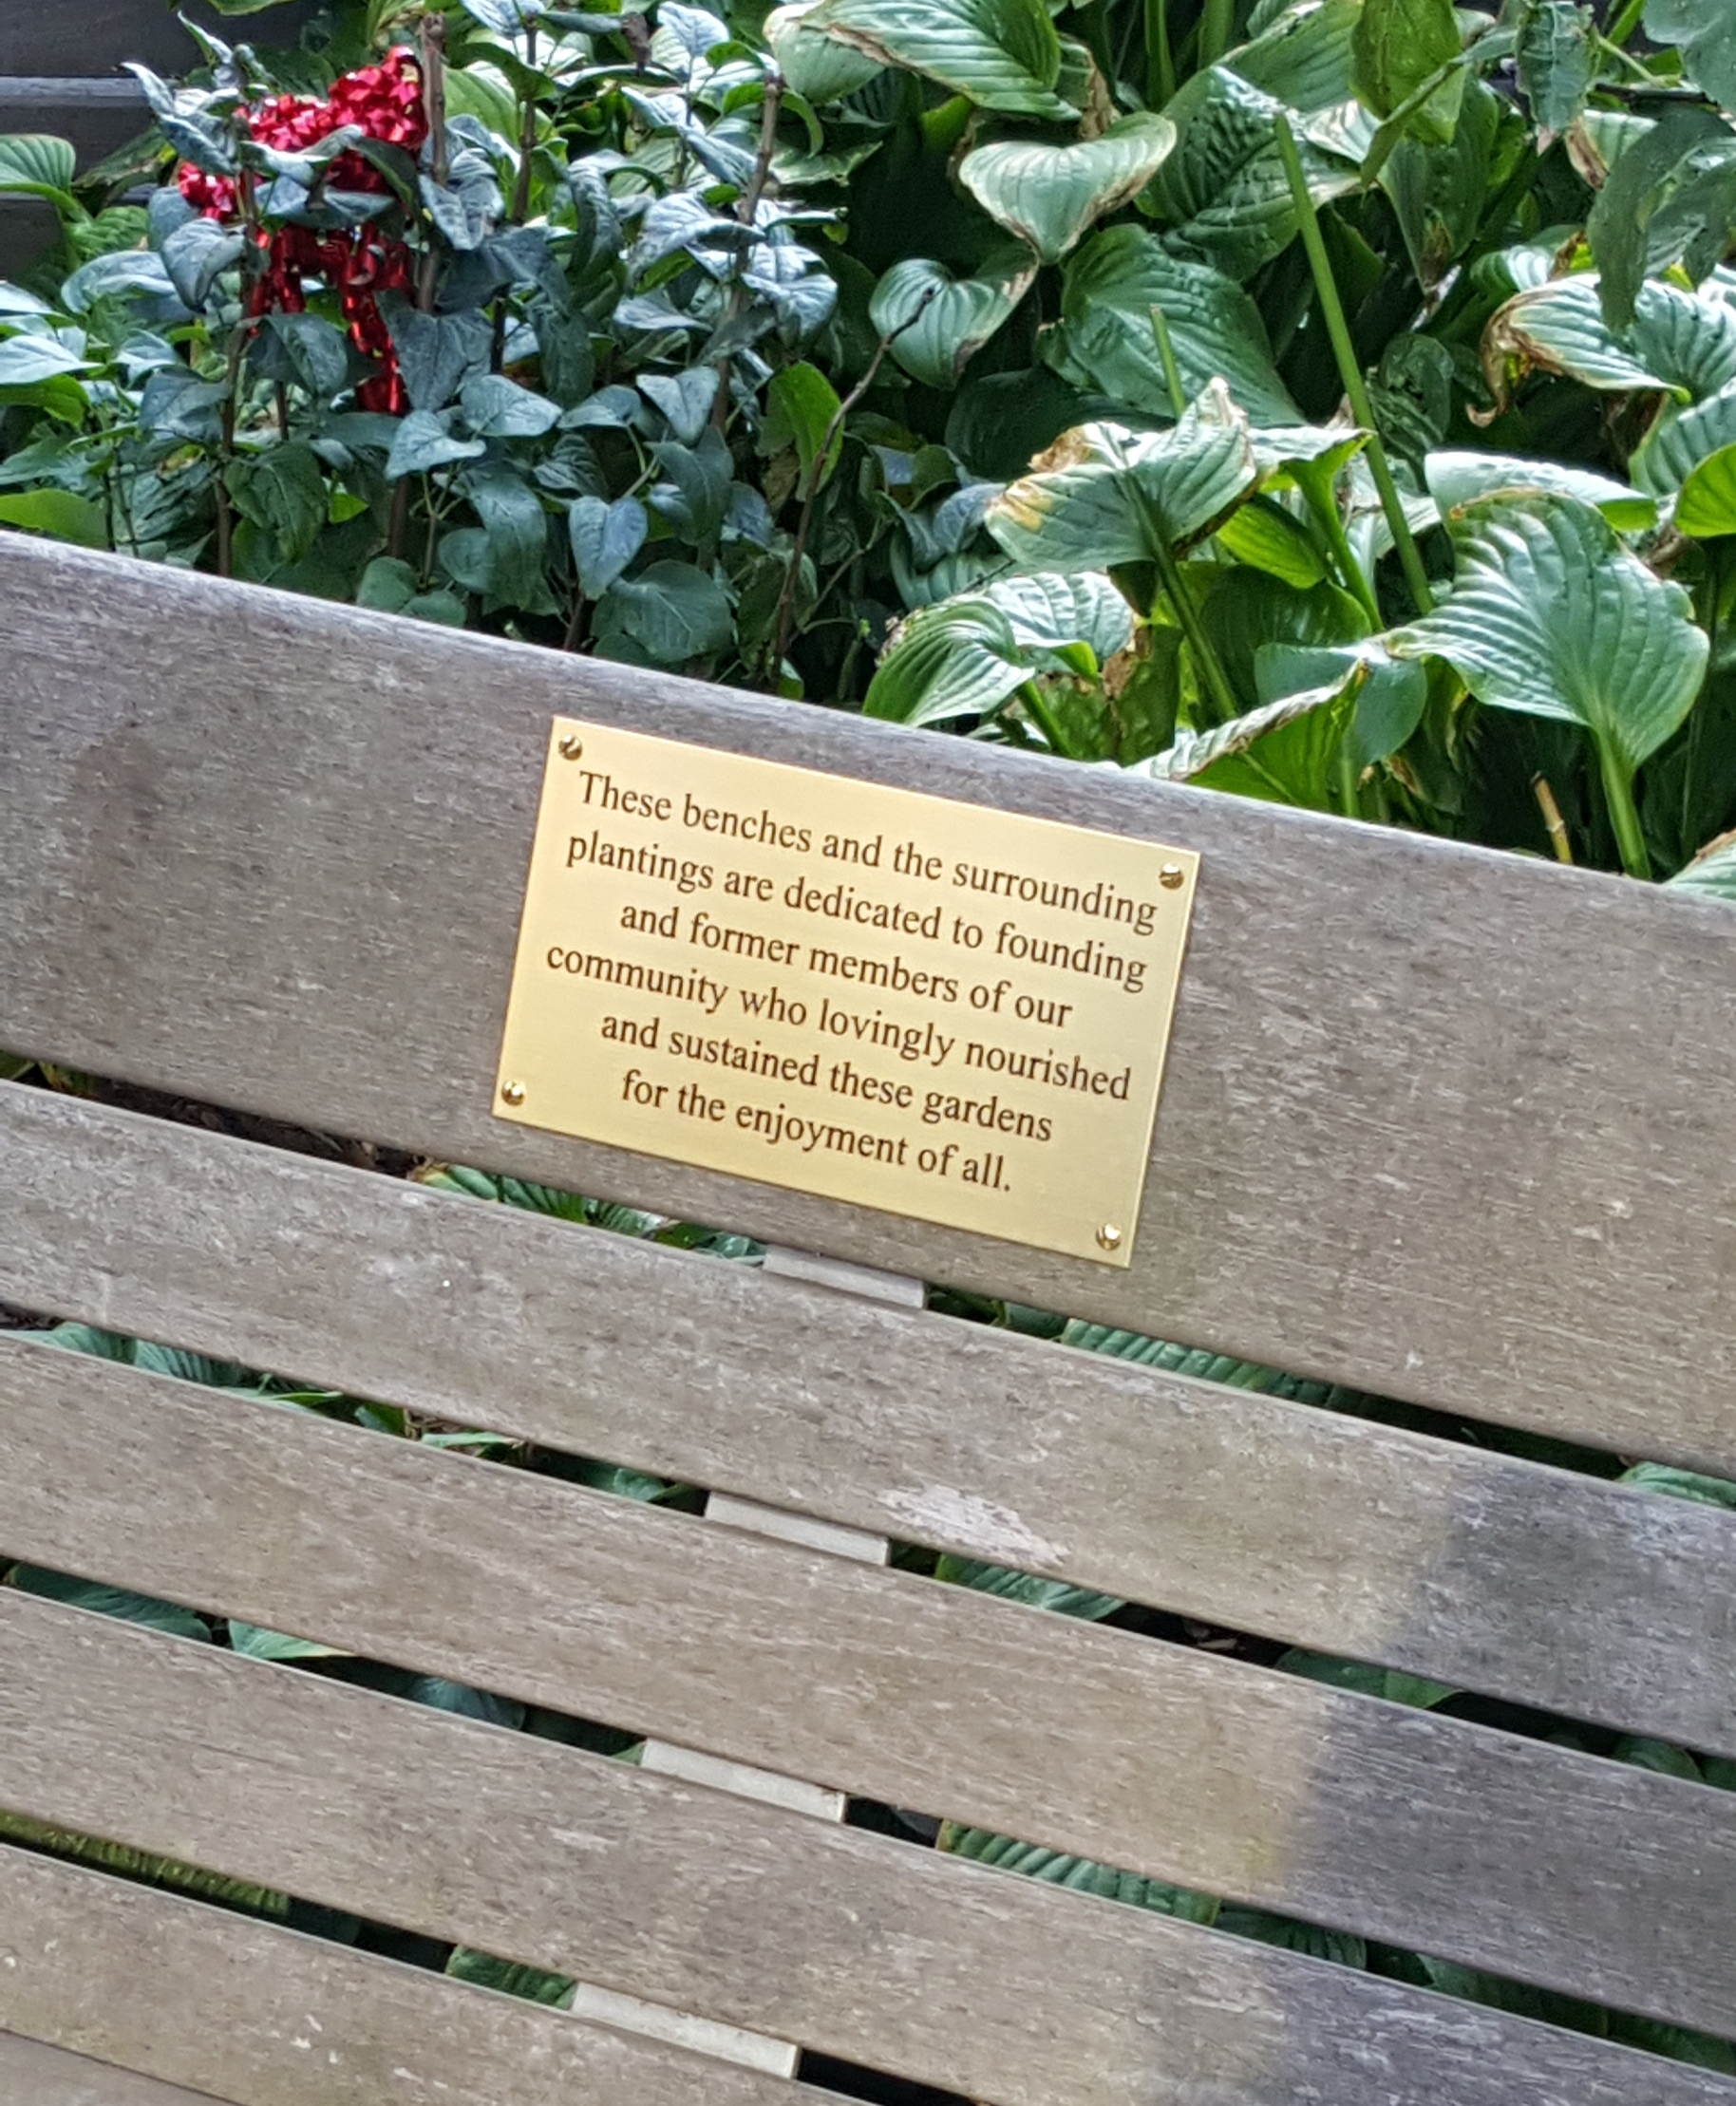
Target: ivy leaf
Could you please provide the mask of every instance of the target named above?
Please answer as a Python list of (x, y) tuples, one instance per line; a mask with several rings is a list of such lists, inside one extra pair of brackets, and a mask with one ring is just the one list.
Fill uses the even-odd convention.
[[(1459, 58), (1462, 45), (1453, 0), (1367, 0), (1352, 37), (1353, 85), (1358, 98), (1379, 118), (1388, 119), (1437, 73)], [(1439, 143), (1451, 140), (1464, 77), (1458, 72), (1409, 118), (1407, 128), (1413, 136)]]
[(486, 317), (474, 310), (446, 314), (423, 313), (399, 295), (380, 299), (412, 407), (434, 412), (447, 405), (469, 373), (486, 368), (492, 334)]
[(1457, 567), (1453, 592), (1432, 614), (1389, 637), (1390, 649), (1401, 658), (1431, 654), (1448, 661), (1480, 702), (1581, 725), (1591, 734), (1605, 766), (1624, 782), (1680, 725), (1698, 695), (1708, 654), (1708, 638), (1691, 621), (1689, 597), (1679, 586), (1661, 580), (1624, 547), (1598, 512), (1571, 498), (1540, 496), (1481, 499), (1449, 518)]
[(598, 630), (617, 630), (636, 643), (658, 664), (678, 665), (726, 649), (732, 637), (730, 608), (726, 594), (713, 577), (691, 565), (669, 560), (653, 563), (632, 579), (620, 578), (604, 593), (598, 609)]
[(1516, 56), (1519, 82), (1537, 126), (1547, 136), (1562, 133), (1579, 117), (1598, 69), (1594, 42), (1597, 28), (1590, 8), (1575, 4), (1575, 0), (1528, 0), (1519, 26)]
[(711, 416), (719, 383), (717, 367), (702, 364), (670, 376), (649, 373), (637, 376), (640, 391), (663, 413), (676, 441), (689, 447), (698, 443)]
[(479, 438), (538, 438), (559, 422), (561, 411), (557, 404), (499, 373), (477, 373), (464, 382), (459, 398), (462, 413)]
[(1644, 17), (1646, 35), (1656, 44), (1675, 46), (1682, 53), (1684, 64), (1701, 88), (1726, 110), (1736, 108), (1736, 15), (1725, 0), (1648, 0)]
[(1255, 426), (1297, 424), (1301, 415), (1277, 373), (1264, 322), (1252, 298), (1231, 278), (1211, 266), (1175, 257), (1154, 235), (1131, 225), (1118, 225), (1094, 235), (1065, 266), (1060, 325), (1047, 334), (1042, 354), (1069, 383), (1159, 416), (1174, 414), (1151, 310), (1162, 310), (1184, 393), (1191, 399), (1218, 377)]
[(597, 600), (620, 577), (645, 542), (649, 528), (644, 508), (635, 498), (624, 497), (612, 503), (593, 495), (576, 498), (568, 513), (569, 537), (580, 592), (588, 600)]
[(956, 277), (945, 265), (924, 258), (908, 258), (894, 265), (878, 282), (869, 305), (870, 319), (880, 335), (893, 335), (892, 355), (913, 377), (934, 388), (951, 391), (969, 360), (1010, 317), (1036, 274), (1036, 260), (1028, 251), (1008, 248), (986, 260), (971, 277)]
[(1144, 188), (1176, 144), (1176, 130), (1165, 117), (1140, 112), (1118, 121), (1098, 138), (1059, 145), (1031, 141), (1007, 141), (977, 147), (959, 163), (958, 178), (993, 220), (1023, 240), (1046, 263), (1058, 262), (1100, 218), (1127, 202)]
[[(766, 447), (775, 452), (787, 443), (795, 448), (800, 470), (799, 490), (823, 488), (841, 453), (843, 435), (841, 421), (834, 428), (840, 404), (835, 388), (822, 372), (810, 364), (797, 363), (774, 375), (767, 391)], [(822, 464), (819, 458), (829, 432), (832, 439)]]
[(900, 67), (929, 76), (985, 108), (1067, 121), (1076, 115), (1054, 91), (1061, 72), (1061, 42), (1044, 0), (821, 0), (807, 18), (809, 26), (882, 66)]
[(388, 481), (458, 461), (481, 457), (487, 450), (482, 439), (460, 439), (451, 432), (451, 412), (437, 415), (425, 410), (413, 410), (400, 422), (384, 469)]
[(1138, 435), (1109, 423), (1088, 423), (1067, 433), (1033, 463), (1033, 473), (1009, 485), (991, 504), (984, 521), (992, 536), (1013, 560), (1033, 569), (1075, 565), (1096, 569), (1149, 559), (1157, 545), (1182, 546), (1209, 532), (1254, 488), (1258, 473), (1246, 423), (1220, 382), (1215, 382), (1170, 432)]

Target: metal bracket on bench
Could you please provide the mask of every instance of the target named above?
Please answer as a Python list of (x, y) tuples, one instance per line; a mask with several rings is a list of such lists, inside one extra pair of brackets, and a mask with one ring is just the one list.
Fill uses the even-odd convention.
[[(632, 1997), (579, 1984), (572, 2006), (576, 2015), (784, 2077), (794, 2077), (800, 2053), (795, 2044), (686, 2014)], [(642, 1749), (642, 1768), (834, 1822), (843, 1820), (847, 1796), (840, 1791), (651, 1739)], [(890, 1550), (886, 1537), (715, 1491), (708, 1498), (706, 1516), (718, 1524), (864, 1562), (884, 1564)], [(772, 1245), (765, 1250), (764, 1271), (899, 1307), (923, 1307), (925, 1291), (920, 1280)]]

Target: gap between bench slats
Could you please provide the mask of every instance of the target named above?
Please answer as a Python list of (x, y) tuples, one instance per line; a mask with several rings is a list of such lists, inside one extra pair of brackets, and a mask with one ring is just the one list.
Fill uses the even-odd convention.
[(887, 1570), (37, 1344), (0, 1339), (9, 1471), (0, 1482), (0, 1541), (11, 1555), (278, 1628), (877, 1799), (959, 1820), (1715, 2032), (1736, 2032), (1736, 1988), (1726, 1957), (1736, 1914), (1736, 1796)]
[(1316, 2099), (1331, 2106), (1631, 2106), (1633, 2098), (1736, 2101), (1736, 2084), (1253, 1943), (645, 1773), (572, 1750), (61, 1608), (18, 1599), (1, 1621), (9, 1796), (20, 1788), (103, 1833), (444, 1938), (450, 1936), (1010, 2106), (1291, 2106)]
[(0, 1084), (0, 1298), (387, 1401), (1130, 1597), (1143, 1603), (1719, 1753), (1736, 1754), (1736, 1515), (934, 1316), (870, 1307), (735, 1267), (41, 1091)]
[[(197, 2106), (208, 2095), (236, 2106), (825, 2106), (835, 2096), (732, 2067), (368, 1954), (0, 1846), (0, 1933), (11, 1963), (0, 1974), (0, 2025), (94, 2059), (89, 2087), (47, 2092), (4, 2093), (9, 2106)], [(102, 2072), (101, 2062), (140, 2069), (193, 2094)], [(0, 2081), (8, 2075), (8, 2043), (0, 2038)]]
[[(1642, 885), (771, 701), (8, 535), (0, 547), (8, 676), (0, 727), (0, 1046), (215, 1101), (519, 1174), (823, 1251), (1627, 1452), (1736, 1468), (1736, 1339), (1727, 1319), (1736, 1097), (1727, 1087), (1733, 925), (1726, 909)], [(1204, 863), (1133, 1264), (1124, 1272), (542, 1133), (491, 1117), (495, 1068), (550, 715), (558, 712), (1198, 849)]]

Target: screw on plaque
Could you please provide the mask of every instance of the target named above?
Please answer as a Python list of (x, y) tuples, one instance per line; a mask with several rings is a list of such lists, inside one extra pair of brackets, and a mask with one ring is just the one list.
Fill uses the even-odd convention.
[(1096, 1232), (1096, 1239), (1099, 1245), (1106, 1250), (1117, 1250), (1123, 1241), (1123, 1232), (1117, 1225), (1106, 1223), (1100, 1227)]
[(563, 758), (570, 760), (576, 760), (582, 757), (584, 749), (582, 741), (577, 735), (569, 733), (561, 738), (558, 743), (558, 749)]
[(1172, 863), (1166, 863), (1161, 867), (1159, 874), (1160, 884), (1167, 889), (1179, 889), (1185, 882), (1185, 872), (1181, 866)]
[(508, 1081), (500, 1084), (500, 1094), (504, 1102), (513, 1107), (519, 1107), (524, 1103), (526, 1093), (522, 1083), (515, 1081)]

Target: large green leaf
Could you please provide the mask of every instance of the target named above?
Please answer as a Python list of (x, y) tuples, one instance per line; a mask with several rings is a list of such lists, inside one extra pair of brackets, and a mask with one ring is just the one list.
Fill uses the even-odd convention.
[(1588, 273), (1557, 280), (1516, 295), (1492, 316), (1485, 338), (1484, 359), (1498, 386), (1505, 360), (1573, 378), (1600, 392), (1665, 389), (1681, 402), (1704, 400), (1736, 379), (1736, 311), (1720, 299), (1683, 291), (1672, 286), (1649, 281), (1640, 289), (1632, 327), (1617, 334), (1604, 319), (1596, 275)]
[(1647, 35), (1658, 44), (1676, 46), (1682, 52), (1684, 64), (1698, 85), (1726, 109), (1736, 108), (1736, 12), (1727, 0), (1648, 0), (1644, 17)]
[(576, 1985), (573, 1979), (527, 1965), (503, 1961), (462, 1946), (454, 1947), (444, 1970), (449, 1976), (499, 1992), (557, 2008), (570, 2007)]
[(100, 504), (62, 489), (45, 488), (0, 495), (0, 525), (20, 528), (87, 547), (106, 549), (110, 545), (105, 513)]
[(1570, 0), (1526, 0), (1520, 17), (1516, 59), (1519, 82), (1538, 129), (1549, 134), (1564, 132), (1580, 115), (1597, 70), (1594, 44), (1597, 25), (1590, 8)]
[[(1378, 117), (1388, 118), (1416, 95), (1436, 73), (1458, 58), (1462, 42), (1453, 0), (1366, 0), (1352, 41), (1354, 88), (1361, 101)], [(1462, 88), (1463, 73), (1458, 73), (1428, 98), (1408, 122), (1416, 137), (1443, 141), (1450, 138)]]
[[(1287, 248), (1299, 225), (1273, 124), (1283, 104), (1225, 67), (1217, 66), (1195, 76), (1165, 108), (1178, 129), (1178, 142), (1141, 202), (1167, 231), (1165, 243), (1177, 253), (1212, 263), (1237, 279), (1245, 279)], [(1317, 204), (1356, 188), (1355, 168), (1323, 152), (1300, 130), (1296, 142), (1310, 194)]]
[(1398, 751), (1418, 728), (1426, 704), (1428, 681), (1423, 666), (1393, 659), (1378, 639), (1367, 639), (1351, 647), (1312, 647), (1268, 642), (1255, 655), (1255, 679), (1261, 705), (1314, 691), (1322, 695), (1352, 689), (1355, 706), (1347, 735), (1351, 764), (1358, 778), (1369, 767)]
[(806, 18), (807, 25), (877, 63), (924, 74), (989, 109), (1069, 120), (1074, 114), (1055, 91), (1063, 62), (1059, 36), (1043, 0), (821, 0)]
[(877, 77), (883, 69), (879, 62), (825, 34), (811, 22), (817, 8), (810, 3), (777, 7), (765, 17), (763, 32), (789, 86), (812, 103), (824, 103), (854, 92)]
[(1164, 117), (1143, 112), (1119, 120), (1098, 138), (1061, 145), (1028, 140), (1004, 141), (978, 147), (965, 157), (958, 169), (959, 178), (992, 219), (1024, 240), (1047, 264), (1060, 261), (1098, 218), (1124, 204), (1147, 184), (1176, 144), (1176, 129)]
[(1576, 498), (1595, 507), (1613, 528), (1625, 533), (1642, 533), (1656, 523), (1657, 504), (1650, 495), (1589, 470), (1548, 460), (1535, 461), (1510, 456), (1446, 450), (1428, 454), (1424, 466), (1429, 491), (1444, 515), (1495, 494), (1532, 491)]
[(70, 194), (77, 171), (76, 150), (68, 141), (48, 135), (26, 133), (0, 135), (0, 195), (34, 196), (54, 204), (61, 213), (76, 216), (80, 209)]
[(935, 1575), (938, 1579), (1029, 1606), (1088, 1621), (1099, 1621), (1125, 1606), (1121, 1598), (1050, 1579), (984, 1562), (945, 1555), (937, 1561)]
[(211, 1633), (200, 1618), (185, 1608), (141, 1594), (30, 1566), (19, 1565), (12, 1569), (9, 1583), (22, 1591), (175, 1636), (209, 1642)]
[(1697, 464), (1684, 483), (1675, 506), (1674, 524), (1679, 532), (1700, 540), (1736, 535), (1736, 443), (1723, 447)]
[(615, 630), (633, 639), (657, 664), (675, 665), (726, 649), (731, 637), (730, 604), (722, 587), (707, 572), (671, 559), (653, 563), (636, 576), (619, 578), (603, 594), (598, 611), (599, 630)]
[(1289, 1650), (1275, 1664), (1279, 1671), (1293, 1673), (1319, 1683), (1418, 1708), (1433, 1708), (1458, 1693), (1451, 1686), (1405, 1672), (1299, 1649)]
[(1666, 403), (1628, 463), (1634, 484), (1663, 497), (1680, 489), (1698, 465), (1736, 441), (1736, 385), (1735, 381), (1702, 401), (1685, 406), (1674, 402)]
[(1276, 370), (1264, 323), (1254, 301), (1235, 281), (1209, 265), (1176, 258), (1158, 238), (1135, 226), (1119, 225), (1094, 235), (1066, 266), (1060, 324), (1044, 339), (1044, 356), (1068, 382), (1157, 415), (1171, 415), (1171, 398), (1152, 318), (1154, 307), (1163, 313), (1184, 393), (1191, 399), (1220, 376), (1236, 402), (1255, 426), (1294, 424), (1300, 414)]
[(947, 1852), (1047, 1883), (1208, 1926), (1217, 1918), (1219, 1905), (1216, 1898), (983, 1830), (946, 1824), (941, 1831), (938, 1848)]
[(1035, 570), (1075, 565), (1100, 569), (1150, 558), (1160, 546), (1181, 547), (1210, 532), (1253, 489), (1258, 474), (1245, 422), (1220, 383), (1214, 383), (1170, 432), (1139, 435), (1109, 423), (1089, 423), (1066, 434), (1035, 465), (1033, 473), (1008, 486), (989, 507), (984, 525), (1013, 560)]
[(1130, 770), (1160, 780), (1188, 782), (1237, 795), (1315, 810), (1330, 810), (1337, 760), (1354, 714), (1355, 681), (1307, 692), (1264, 705), (1206, 732), (1184, 732), (1168, 750)]
[(1200, 610), (1200, 620), (1236, 692), (1249, 707), (1258, 700), (1256, 656), (1268, 645), (1333, 646), (1349, 644), (1367, 635), (1370, 624), (1360, 604), (1329, 581), (1299, 590), (1263, 569), (1236, 565), (1227, 569), (1212, 587)]
[(1680, 587), (1658, 578), (1622, 545), (1598, 512), (1569, 498), (1500, 497), (1467, 506), (1448, 522), (1458, 565), (1453, 592), (1432, 614), (1391, 636), (1390, 647), (1400, 656), (1438, 655), (1452, 665), (1478, 699), (1492, 705), (1580, 724), (1631, 772), (1664, 743), (1693, 705), (1707, 664), (1708, 640), (1691, 622), (1689, 598)]
[(1223, 66), (1291, 109), (1307, 117), (1335, 111), (1349, 101), (1353, 92), (1353, 38), (1363, 11), (1362, 0), (1299, 0), (1264, 24), (1248, 42), (1226, 54)]
[(915, 256), (894, 265), (877, 284), (868, 308), (874, 327), (883, 335), (894, 335), (893, 356), (914, 378), (938, 389), (951, 391), (969, 360), (1010, 317), (1035, 275), (1036, 260), (1027, 250), (1008, 246), (979, 267), (972, 276), (955, 276), (944, 264)]
[[(1673, 887), (1736, 905), (1736, 835), (1730, 835), (1712, 842), (1668, 881)], [(1728, 1502), (1736, 1506), (1736, 1488), (1732, 1488), (1732, 1496)]]

